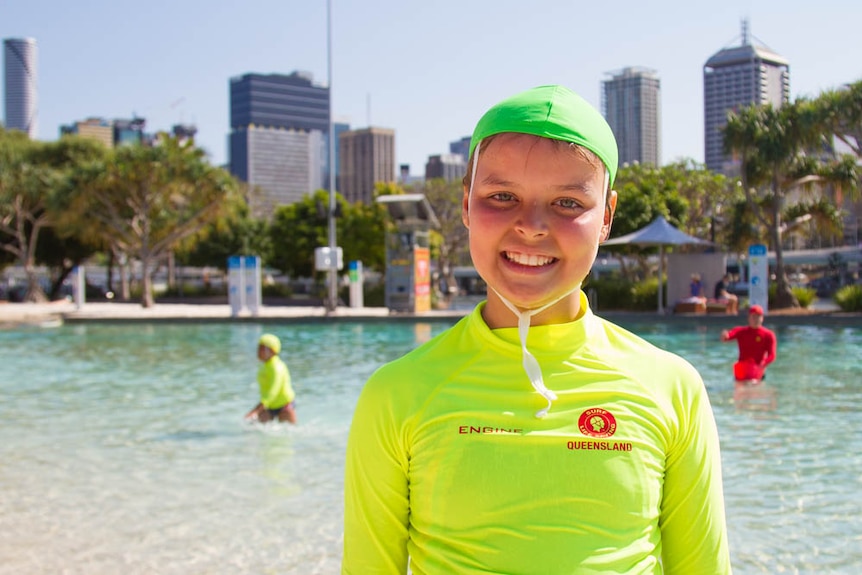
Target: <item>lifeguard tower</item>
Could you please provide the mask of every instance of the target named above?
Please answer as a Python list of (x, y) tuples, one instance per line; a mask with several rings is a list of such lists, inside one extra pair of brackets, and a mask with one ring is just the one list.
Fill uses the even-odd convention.
[(439, 228), (439, 222), (424, 194), (413, 194), (387, 195), (378, 197), (377, 201), (386, 207), (395, 229), (387, 231), (386, 244), (385, 304), (390, 311), (420, 313), (431, 311), (431, 280), (429, 231), (432, 227)]

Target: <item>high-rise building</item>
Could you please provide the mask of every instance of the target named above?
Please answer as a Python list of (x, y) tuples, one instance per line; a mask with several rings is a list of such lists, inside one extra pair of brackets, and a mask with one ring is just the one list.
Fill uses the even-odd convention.
[(197, 127), (192, 124), (176, 124), (172, 127), (171, 134), (181, 142), (185, 142), (194, 139), (197, 133)]
[(339, 179), (342, 195), (351, 203), (359, 201), (366, 203), (372, 203), (375, 184), (379, 182), (394, 182), (395, 176), (394, 130), (384, 128), (371, 127), (363, 129), (346, 131), (341, 134), (339, 140)]
[(31, 139), (36, 139), (38, 134), (38, 72), (37, 59), (38, 53), (35, 39), (27, 38), (23, 39), (4, 39), (5, 96), (5, 129), (17, 129), (27, 133)]
[(275, 207), (299, 202), (304, 196), (322, 188), (321, 157), (324, 148), (322, 133), (318, 130), (305, 131), (280, 128), (261, 128), (252, 125), (246, 129), (234, 131), (231, 136), (232, 152), (246, 160), (242, 163), (231, 161), (231, 170), (236, 177), (250, 184), (252, 188), (249, 203), (252, 214), (257, 217), (270, 217)]
[(617, 140), (620, 163), (639, 163), (659, 166), (661, 162), (661, 137), (660, 80), (654, 70), (640, 67), (627, 67), (619, 71), (609, 73), (612, 77), (602, 83), (602, 111)]
[[(85, 120), (77, 121), (60, 127), (60, 135), (76, 135), (98, 140), (110, 148), (129, 145), (152, 145), (156, 140), (156, 135), (144, 133), (146, 120), (142, 118), (108, 120), (100, 117), (92, 117)], [(197, 130), (192, 126), (183, 126), (182, 129), (193, 131), (182, 135), (186, 137), (192, 137)], [(181, 126), (174, 126), (174, 135), (181, 136), (177, 131)]]
[(466, 163), (463, 156), (457, 153), (450, 154), (430, 155), (425, 167), (425, 181), (433, 179), (442, 178), (448, 182), (455, 181), (460, 181), (464, 176), (466, 167)]
[(399, 175), (397, 181), (401, 186), (410, 187), (420, 184), (424, 181), (424, 176), (415, 175), (411, 175), (410, 170), (410, 163), (399, 164)]
[(469, 159), (469, 151), (471, 139), (471, 136), (465, 136), (460, 139), (456, 141), (450, 142), (449, 148), (450, 154), (460, 154), (463, 158), (465, 162)]
[[(333, 122), (334, 144), (333, 151), (335, 159), (335, 164), (333, 167), (333, 172), (335, 179), (335, 187), (336, 191), (340, 191), (341, 187), (338, 177), (340, 167), (339, 162), (340, 155), (338, 143), (341, 133), (350, 130), (349, 122), (345, 120), (338, 121), (334, 120)], [(329, 188), (329, 167), (327, 163), (325, 167), (326, 173), (323, 179), (325, 187)], [(328, 157), (329, 148), (327, 148), (327, 153), (324, 157)], [(328, 132), (325, 141), (328, 142)]]
[(311, 73), (295, 71), (289, 75), (277, 74), (266, 75), (251, 73), (230, 79), (230, 118), (231, 128), (244, 128), (250, 125), (258, 127), (297, 129), (306, 131), (317, 130), (327, 134), (329, 127), (329, 88), (314, 84)]
[(114, 148), (114, 130), (113, 123), (103, 118), (92, 117), (82, 121), (77, 121), (72, 124), (59, 127), (61, 135), (76, 135), (96, 140), (102, 142), (107, 148)]
[(724, 154), (722, 130), (726, 124), (728, 112), (753, 105), (771, 104), (776, 107), (788, 102), (790, 97), (789, 74), (789, 62), (766, 47), (752, 45), (747, 20), (742, 21), (741, 45), (721, 50), (709, 58), (703, 69), (704, 93), (704, 115), (705, 163), (707, 168), (713, 171), (732, 175), (738, 172), (738, 163)]
[(152, 141), (152, 137), (144, 132), (146, 125), (146, 120), (143, 118), (135, 117), (131, 119), (116, 119), (113, 121), (114, 137), (114, 146), (137, 145), (144, 144)]
[(279, 205), (293, 203), (320, 188), (328, 181), (328, 152), (330, 93), (329, 88), (315, 84), (310, 73), (294, 72), (289, 75), (275, 74), (266, 75), (250, 73), (230, 79), (230, 172), (253, 187), (262, 189), (250, 198), (253, 213), (260, 215), (269, 214), (271, 209)]

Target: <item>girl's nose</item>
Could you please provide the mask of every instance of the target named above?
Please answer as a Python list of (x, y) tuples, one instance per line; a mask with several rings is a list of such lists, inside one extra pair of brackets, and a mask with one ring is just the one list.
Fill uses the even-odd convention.
[(548, 234), (547, 219), (547, 215), (543, 207), (537, 202), (529, 204), (524, 204), (515, 223), (516, 230), (523, 235), (529, 238), (543, 237)]

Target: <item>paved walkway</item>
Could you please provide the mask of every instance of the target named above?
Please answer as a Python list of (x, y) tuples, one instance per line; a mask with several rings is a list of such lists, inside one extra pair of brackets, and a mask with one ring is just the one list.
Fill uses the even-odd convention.
[(224, 321), (228, 320), (257, 321), (322, 318), (343, 319), (406, 318), (456, 318), (465, 315), (469, 311), (436, 311), (420, 314), (390, 313), (387, 308), (375, 307), (352, 308), (348, 307), (339, 307), (331, 314), (322, 306), (263, 306), (255, 317), (248, 314), (232, 317), (230, 305), (186, 304), (157, 304), (150, 308), (144, 308), (138, 303), (85, 303), (80, 308), (71, 302), (60, 301), (42, 304), (28, 303), (0, 303), (0, 324), (37, 324), (63, 322), (136, 321)]
[[(138, 303), (101, 302), (84, 304), (79, 309), (74, 303), (62, 301), (42, 304), (0, 302), (0, 325), (56, 325), (63, 323), (129, 322), (133, 321), (170, 322), (244, 321), (251, 322), (274, 322), (320, 320), (349, 320), (353, 319), (372, 320), (450, 320), (459, 318), (469, 313), (470, 309), (438, 310), (420, 314), (404, 313), (390, 313), (386, 307), (365, 307), (361, 308), (339, 307), (331, 314), (322, 306), (263, 306), (256, 316), (244, 315), (232, 318), (230, 305), (158, 303), (153, 308), (144, 308)], [(862, 328), (862, 314), (837, 312), (833, 309), (772, 310), (767, 318), (767, 324), (842, 325)], [(598, 314), (614, 322), (640, 321), (645, 318), (670, 323), (745, 323), (745, 315), (731, 316), (720, 314), (668, 314), (659, 316), (649, 312), (602, 312)]]

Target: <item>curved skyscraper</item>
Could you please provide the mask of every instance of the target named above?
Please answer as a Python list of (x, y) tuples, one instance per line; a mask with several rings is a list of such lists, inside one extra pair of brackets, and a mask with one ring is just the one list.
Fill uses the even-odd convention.
[(7, 129), (16, 129), (26, 132), (31, 139), (36, 139), (38, 130), (38, 109), (37, 102), (38, 98), (37, 81), (37, 47), (35, 39), (28, 38), (24, 39), (4, 39), (5, 89), (5, 117), (4, 124)]

